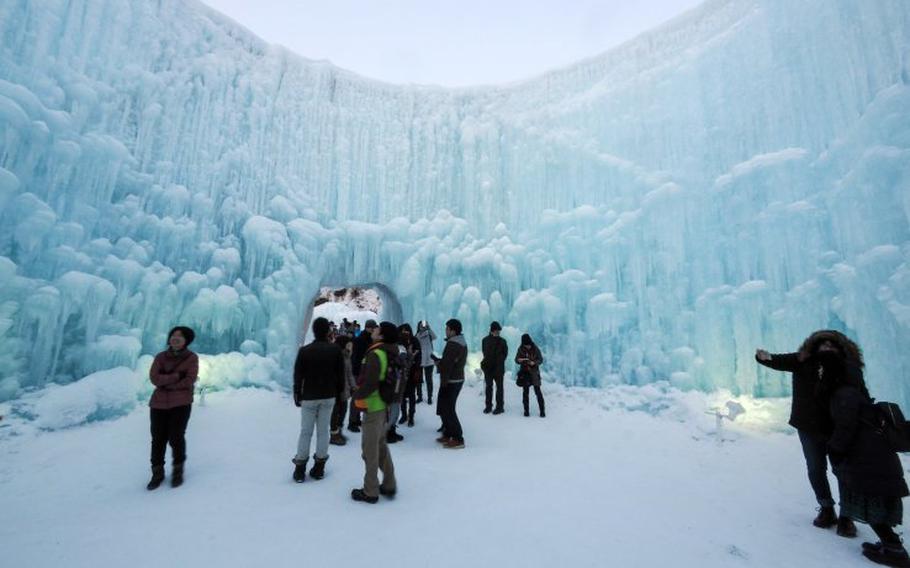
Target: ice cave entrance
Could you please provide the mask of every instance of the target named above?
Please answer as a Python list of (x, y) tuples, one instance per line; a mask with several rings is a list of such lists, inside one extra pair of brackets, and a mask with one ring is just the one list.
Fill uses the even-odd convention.
[(309, 303), (302, 327), (306, 343), (313, 340), (311, 327), (312, 321), (317, 317), (324, 317), (340, 327), (346, 319), (349, 323), (357, 322), (362, 326), (369, 318), (378, 321), (388, 320), (397, 324), (403, 323), (401, 306), (395, 294), (385, 285), (373, 282), (349, 286), (323, 285)]

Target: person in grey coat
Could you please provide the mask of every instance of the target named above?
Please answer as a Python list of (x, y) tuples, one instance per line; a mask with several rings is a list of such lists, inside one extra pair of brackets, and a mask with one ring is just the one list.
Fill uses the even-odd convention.
[[(434, 371), (433, 348), (433, 343), (436, 339), (436, 335), (431, 328), (426, 320), (422, 320), (418, 322), (416, 335), (415, 336), (420, 345), (420, 359), (419, 363), (422, 369), (427, 388), (427, 403), (433, 405), (433, 375)], [(423, 401), (422, 387), (422, 383), (419, 383), (417, 389), (417, 402)]]

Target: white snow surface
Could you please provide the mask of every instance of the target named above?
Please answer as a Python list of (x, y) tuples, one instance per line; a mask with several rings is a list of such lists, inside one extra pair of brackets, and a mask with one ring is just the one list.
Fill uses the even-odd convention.
[(197, 332), (196, 350), (217, 357), (262, 357), (256, 373), (232, 375), (253, 384), (284, 383), (321, 287), (376, 286), (398, 322), (427, 319), (438, 332), (448, 318), (459, 317), (474, 352), (494, 318), (514, 337), (527, 330), (542, 347), (554, 379), (566, 385), (598, 386), (669, 381), (682, 388), (780, 397), (789, 394), (789, 377), (761, 369), (752, 360), (755, 347), (791, 352), (814, 329), (835, 328), (858, 340), (868, 358), (867, 379), (875, 396), (910, 405), (910, 54), (910, 3), (905, 0), (711, 0), (659, 28), (602, 55), (515, 85), (455, 90), (379, 83), (269, 44), (195, 0), (16, 0), (0, 2), (0, 400), (14, 400), (50, 384), (67, 384), (107, 368), (131, 367), (163, 348), (171, 325), (191, 325)]
[(347, 447), (331, 446), (326, 478), (297, 485), (290, 479), (300, 416), (287, 395), (263, 389), (233, 389), (208, 396), (205, 405), (195, 404), (189, 425), (186, 485), (145, 491), (148, 474), (148, 411), (143, 408), (119, 419), (48, 433), (25, 421), (0, 422), (0, 508), (8, 522), (0, 523), (0, 547), (4, 566), (52, 567), (179, 566), (323, 566), (360, 561), (382, 542), (395, 543), (380, 556), (401, 567), (526, 566), (730, 567), (747, 566), (853, 567), (864, 564), (858, 544), (872, 532), (861, 525), (860, 539), (847, 540), (810, 526), (815, 509), (797, 438), (785, 432), (787, 400), (741, 398), (747, 413), (726, 429), (721, 443), (705, 407), (724, 404), (727, 394), (684, 393), (657, 384), (647, 387), (571, 388), (545, 383), (548, 418), (520, 416), (520, 390), (508, 381), (505, 416), (482, 415), (482, 384), (472, 378), (458, 401), (468, 447), (462, 451), (443, 450), (434, 441), (438, 421), (431, 406), (420, 404), (415, 428), (401, 428), (406, 441), (391, 446), (399, 487), (398, 498), (371, 506), (350, 501), (349, 492), (363, 481), (358, 434), (350, 434)]

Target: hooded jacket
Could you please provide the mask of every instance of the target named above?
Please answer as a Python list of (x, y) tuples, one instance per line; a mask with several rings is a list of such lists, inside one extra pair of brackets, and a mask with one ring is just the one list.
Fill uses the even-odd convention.
[(791, 412), (789, 424), (797, 429), (826, 438), (834, 431), (829, 406), (830, 394), (825, 391), (826, 387), (820, 372), (822, 365), (816, 351), (820, 344), (827, 339), (839, 348), (843, 356), (844, 363), (842, 372), (852, 376), (852, 383), (862, 384), (864, 363), (861, 350), (856, 344), (840, 332), (829, 330), (822, 330), (811, 334), (803, 343), (796, 353), (772, 354), (770, 361), (761, 361), (756, 357), (757, 362), (768, 368), (792, 373), (792, 391)]

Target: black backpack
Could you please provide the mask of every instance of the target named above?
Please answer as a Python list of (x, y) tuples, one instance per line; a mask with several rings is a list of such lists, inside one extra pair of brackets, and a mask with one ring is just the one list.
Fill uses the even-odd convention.
[(404, 372), (406, 360), (402, 360), (405, 355), (401, 354), (397, 356), (389, 357), (385, 351), (381, 351), (387, 360), (387, 365), (386, 376), (380, 380), (379, 387), (379, 394), (384, 403), (388, 405), (395, 403), (400, 402), (404, 388), (405, 376)]
[(875, 428), (876, 432), (884, 436), (892, 450), (896, 452), (905, 453), (910, 452), (910, 425), (906, 420), (900, 408), (897, 404), (890, 402), (877, 402), (872, 405), (874, 410), (875, 422), (872, 426)]

